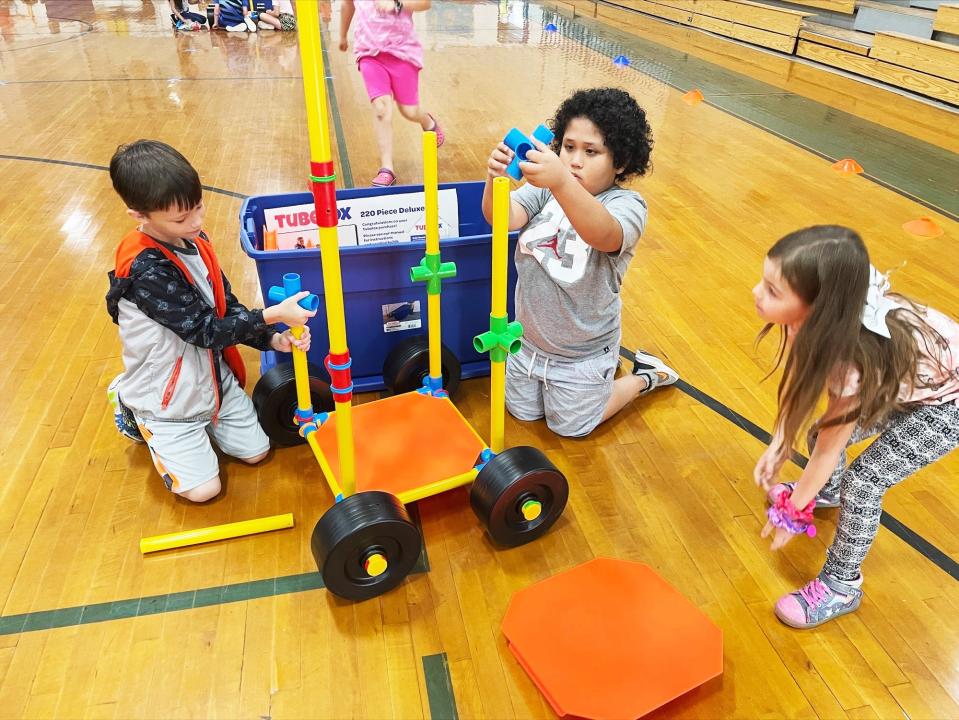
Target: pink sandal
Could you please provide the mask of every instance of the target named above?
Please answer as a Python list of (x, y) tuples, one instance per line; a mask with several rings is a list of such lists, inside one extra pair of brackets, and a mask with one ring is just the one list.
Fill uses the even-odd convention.
[(445, 133), (444, 133), (435, 117), (430, 113), (426, 114), (433, 120), (434, 126), (431, 130), (436, 133), (437, 141), (437, 148), (441, 147), (445, 141)]
[(395, 175), (391, 169), (383, 167), (381, 167), (376, 175), (371, 182), (371, 185), (377, 187), (388, 187), (394, 185), (396, 181)]

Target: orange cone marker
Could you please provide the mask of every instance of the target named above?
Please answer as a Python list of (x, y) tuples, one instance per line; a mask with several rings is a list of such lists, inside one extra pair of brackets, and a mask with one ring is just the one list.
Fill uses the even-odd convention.
[(693, 89), (682, 96), (683, 101), (692, 106), (701, 103), (704, 99), (704, 94), (698, 89)]
[(832, 169), (838, 173), (847, 175), (856, 174), (861, 174), (863, 170), (862, 166), (857, 163), (854, 159), (846, 158), (836, 162), (832, 165)]
[(932, 238), (941, 236), (944, 232), (942, 228), (930, 217), (922, 217), (905, 223), (901, 226), (906, 232), (921, 237)]

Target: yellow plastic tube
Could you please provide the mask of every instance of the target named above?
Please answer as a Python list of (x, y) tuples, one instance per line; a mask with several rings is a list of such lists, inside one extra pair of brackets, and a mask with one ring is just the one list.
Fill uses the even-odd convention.
[[(296, 390), (298, 407), (302, 409), (312, 408), (312, 400), (309, 385), (309, 371), (307, 365), (307, 356), (305, 352), (294, 347), (292, 351), (292, 355), (295, 377), (295, 386)], [(294, 338), (299, 339), (302, 335), (304, 330), (303, 326), (289, 328)]]
[[(438, 176), (437, 149), (437, 137), (434, 131), (423, 132), (422, 146), (423, 154), (426, 245), (426, 254), (431, 255), (439, 254)], [(439, 294), (428, 294), (428, 314), (429, 372), (431, 378), (442, 378), (441, 343), (441, 303)]]
[(163, 550), (183, 547), (292, 527), (294, 526), (294, 518), (292, 513), (185, 531), (143, 538), (140, 542), (140, 552), (146, 554)]
[[(505, 177), (497, 177), (493, 182), (492, 280), (491, 317), (506, 317), (507, 287), (508, 235), (510, 203), (510, 180)], [(505, 361), (493, 361), (491, 356), (491, 390), (490, 394), (491, 418), (490, 449), (495, 453), (503, 452), (505, 443), (504, 433), (505, 413)]]
[[(324, 67), (319, 29), (318, 3), (314, 2), (297, 2), (295, 8), (296, 12), (311, 158), (314, 163), (326, 163), (331, 161), (330, 141)], [(331, 355), (344, 354), (347, 349), (343, 294), (337, 229), (320, 224), (319, 232), (330, 350)], [(355, 463), (351, 401), (341, 401), (334, 395), (337, 418), (337, 443), (340, 468), (340, 482), (344, 495), (355, 494)], [(320, 217), (326, 209), (317, 207), (317, 213)]]

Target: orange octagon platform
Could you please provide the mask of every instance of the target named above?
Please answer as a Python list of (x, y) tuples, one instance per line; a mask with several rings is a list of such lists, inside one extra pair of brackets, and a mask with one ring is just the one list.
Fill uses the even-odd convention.
[(543, 581), (513, 595), (502, 626), (514, 656), (559, 715), (614, 720), (640, 717), (723, 673), (722, 630), (647, 565), (601, 557)]

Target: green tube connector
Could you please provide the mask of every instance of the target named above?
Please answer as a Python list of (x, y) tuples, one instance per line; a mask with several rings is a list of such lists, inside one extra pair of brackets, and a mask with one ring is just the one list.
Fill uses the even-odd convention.
[(439, 295), (441, 291), (441, 280), (455, 277), (457, 272), (455, 262), (441, 262), (439, 253), (434, 254), (426, 253), (418, 265), (410, 268), (410, 277), (412, 282), (426, 282), (428, 295)]
[(504, 362), (508, 354), (515, 354), (520, 350), (523, 331), (522, 325), (518, 321), (508, 322), (506, 316), (497, 317), (490, 315), (490, 330), (474, 337), (473, 342), (474, 348), (481, 353), (490, 353), (491, 362)]

